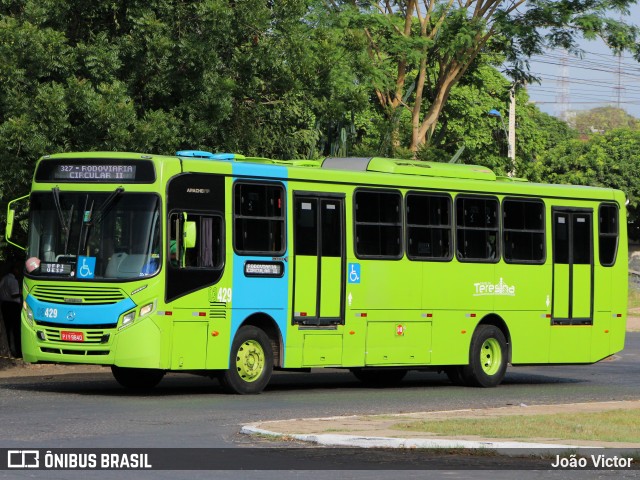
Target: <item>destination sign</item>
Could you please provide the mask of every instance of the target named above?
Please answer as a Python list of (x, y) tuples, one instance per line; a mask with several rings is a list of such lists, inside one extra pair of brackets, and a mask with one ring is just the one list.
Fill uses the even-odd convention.
[(270, 262), (246, 261), (244, 267), (244, 275), (250, 277), (282, 277), (284, 273), (284, 264), (281, 262)]
[(40, 273), (44, 274), (61, 275), (69, 275), (71, 272), (71, 264), (65, 263), (53, 263), (41, 262), (40, 265)]
[(90, 183), (153, 183), (156, 179), (155, 170), (153, 162), (147, 159), (120, 159), (116, 158), (104, 159), (89, 158), (83, 159), (66, 159), (62, 158), (50, 159), (44, 158), (38, 165), (36, 170), (35, 179), (38, 182)]
[(53, 179), (60, 180), (80, 180), (99, 181), (136, 180), (136, 165), (125, 165), (103, 164), (97, 165), (59, 164), (53, 172)]

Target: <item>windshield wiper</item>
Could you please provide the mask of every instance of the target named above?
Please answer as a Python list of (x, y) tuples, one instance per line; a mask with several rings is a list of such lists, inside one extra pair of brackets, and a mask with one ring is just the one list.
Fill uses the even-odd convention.
[(61, 207), (60, 200), (60, 192), (58, 187), (52, 188), (52, 193), (54, 200), (54, 204), (56, 208), (61, 226), (63, 230), (65, 235), (64, 240), (64, 255), (66, 255), (68, 250), (68, 245), (70, 234), (70, 229), (71, 223), (73, 216), (73, 211), (74, 205), (72, 204), (70, 208), (68, 222), (65, 221), (63, 212)]
[(94, 224), (100, 224), (110, 209), (113, 205), (116, 198), (124, 192), (124, 187), (118, 187), (110, 194), (100, 206), (98, 209), (96, 217)]
[(97, 210), (95, 217), (93, 219), (93, 200), (89, 209), (87, 209), (87, 206), (89, 199), (88, 195), (85, 204), (83, 220), (81, 228), (80, 239), (78, 251), (78, 255), (80, 255), (85, 251), (87, 243), (89, 239), (92, 227), (101, 223), (110, 209), (113, 205), (117, 197), (121, 195), (124, 191), (124, 187), (118, 187), (107, 197)]

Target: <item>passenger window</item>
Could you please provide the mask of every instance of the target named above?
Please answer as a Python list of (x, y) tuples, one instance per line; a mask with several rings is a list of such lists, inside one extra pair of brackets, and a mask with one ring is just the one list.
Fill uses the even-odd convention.
[(398, 191), (387, 191), (357, 190), (354, 196), (355, 224), (355, 252), (358, 257), (397, 259), (402, 257), (402, 214), (401, 210), (402, 196)]
[(503, 220), (503, 255), (506, 263), (544, 263), (545, 257), (545, 239), (544, 202), (537, 200), (522, 200), (508, 199), (503, 202), (502, 208)]
[(285, 227), (284, 206), (285, 190), (281, 185), (277, 184), (238, 183), (234, 187), (234, 247), (237, 253), (248, 255), (278, 255), (285, 253)]
[(616, 205), (602, 204), (599, 209), (599, 259), (602, 266), (613, 266), (616, 261), (618, 241), (618, 226), (619, 212)]
[(496, 197), (470, 197), (458, 196), (456, 200), (456, 250), (457, 258), (462, 261), (489, 262), (495, 262), (499, 259), (498, 244), (498, 211), (499, 203)]
[(176, 268), (191, 268), (218, 269), (222, 268), (224, 256), (223, 251), (223, 217), (187, 212), (179, 212), (170, 214), (169, 233), (169, 264)]
[(416, 193), (408, 193), (406, 197), (407, 239), (407, 256), (412, 260), (448, 260), (452, 258), (451, 197), (443, 195)]

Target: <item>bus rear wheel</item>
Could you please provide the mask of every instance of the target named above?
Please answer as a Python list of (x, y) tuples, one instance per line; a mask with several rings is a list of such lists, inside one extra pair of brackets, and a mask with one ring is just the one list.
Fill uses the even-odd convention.
[(500, 384), (505, 375), (507, 367), (508, 353), (507, 343), (504, 335), (500, 329), (492, 325), (479, 325), (474, 333), (470, 347), (469, 360), (469, 364), (462, 368), (462, 376), (466, 384), (470, 386), (483, 387), (487, 388), (494, 387)]
[(129, 368), (114, 366), (111, 366), (112, 373), (117, 382), (122, 386), (129, 389), (142, 390), (154, 388), (161, 381), (165, 374), (165, 371), (156, 369), (136, 368)]
[(234, 339), (231, 352), (229, 369), (222, 373), (220, 381), (227, 392), (239, 394), (256, 394), (261, 392), (269, 382), (273, 369), (273, 353), (270, 340), (263, 330), (253, 326), (244, 326), (239, 329)]

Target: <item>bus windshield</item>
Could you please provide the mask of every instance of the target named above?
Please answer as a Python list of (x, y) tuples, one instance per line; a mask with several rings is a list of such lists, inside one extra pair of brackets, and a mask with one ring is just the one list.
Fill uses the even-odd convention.
[(48, 192), (32, 193), (31, 203), (27, 255), (29, 259), (27, 269), (28, 275), (64, 278), (79, 280), (131, 280), (156, 274), (160, 269), (161, 249), (160, 201), (157, 195), (149, 193), (125, 193), (121, 187), (111, 192), (64, 192), (55, 188)]

